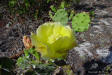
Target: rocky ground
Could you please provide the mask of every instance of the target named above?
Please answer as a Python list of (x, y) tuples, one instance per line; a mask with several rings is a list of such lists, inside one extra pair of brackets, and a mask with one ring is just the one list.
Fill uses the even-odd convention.
[[(92, 20), (91, 25), (88, 31), (81, 33), (76, 33), (76, 35), (79, 45), (70, 51), (67, 59), (67, 63), (71, 65), (74, 72), (75, 72), (79, 75), (90, 75), (93, 73), (94, 73), (93, 75), (98, 75), (96, 74), (103, 75), (101, 74), (105, 75), (105, 72), (102, 70), (105, 70), (106, 66), (112, 64), (112, 26), (112, 0), (87, 0), (80, 3), (83, 5), (87, 5), (83, 8), (77, 9), (77, 11), (89, 11), (93, 10), (95, 13), (95, 15), (93, 19)], [(9, 57), (19, 52), (24, 49), (24, 47), (22, 42), (22, 38), (25, 34), (26, 35), (30, 36), (30, 32), (35, 32), (36, 28), (40, 25), (46, 21), (47, 21), (48, 18), (45, 13), (43, 16), (43, 19), (39, 20), (32, 20), (32, 19), (28, 17), (22, 18), (17, 15), (15, 16), (11, 16), (5, 5), (0, 4), (0, 14), (2, 14), (4, 15), (0, 15), (1, 19), (0, 17), (0, 57)], [(111, 73), (110, 70), (109, 73)]]
[[(111, 64), (112, 62), (112, 53), (111, 55), (112, 47), (112, 13), (111, 15), (112, 7), (112, 1), (101, 0), (101, 1), (99, 0), (99, 1), (91, 3), (91, 5), (94, 9), (95, 13), (95, 17), (92, 21), (91, 27), (90, 28), (87, 32), (79, 33), (76, 35), (78, 38), (78, 42), (80, 42), (79, 46), (77, 47), (76, 47), (70, 51), (68, 58), (68, 62), (72, 67), (75, 73), (76, 72), (76, 68), (79, 72), (82, 72), (79, 74), (84, 75), (84, 71), (86, 75), (105, 75), (106, 73), (105, 71), (104, 73), (104, 68), (108, 65), (106, 64)], [(88, 2), (93, 2), (89, 0)], [(95, 66), (96, 65), (98, 66)], [(92, 68), (93, 67), (95, 68)]]

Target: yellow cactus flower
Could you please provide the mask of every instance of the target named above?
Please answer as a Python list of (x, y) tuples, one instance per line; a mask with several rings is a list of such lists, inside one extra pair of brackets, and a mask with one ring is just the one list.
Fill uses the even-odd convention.
[(43, 55), (41, 56), (44, 57), (53, 59), (58, 58), (65, 58), (67, 54), (68, 50), (72, 49), (75, 45), (76, 47), (76, 40), (72, 30), (69, 26), (64, 26), (59, 23), (55, 22), (48, 22), (50, 23), (46, 23), (42, 25), (40, 25), (36, 32), (36, 34), (32, 33), (31, 37), (32, 43), (32, 45), (34, 45), (37, 51), (41, 53), (39, 54)]

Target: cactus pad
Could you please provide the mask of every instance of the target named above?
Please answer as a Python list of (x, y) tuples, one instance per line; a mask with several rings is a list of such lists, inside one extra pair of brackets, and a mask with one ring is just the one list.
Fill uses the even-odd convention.
[(54, 20), (52, 21), (59, 22), (64, 25), (67, 25), (68, 20), (68, 16), (67, 12), (63, 9), (61, 9), (57, 10), (57, 11), (53, 17), (52, 19)]
[(88, 30), (90, 21), (90, 18), (88, 13), (83, 12), (81, 13), (75, 14), (77, 15), (73, 17), (72, 22), (72, 27), (74, 30), (75, 31), (79, 32), (83, 32), (87, 30)]

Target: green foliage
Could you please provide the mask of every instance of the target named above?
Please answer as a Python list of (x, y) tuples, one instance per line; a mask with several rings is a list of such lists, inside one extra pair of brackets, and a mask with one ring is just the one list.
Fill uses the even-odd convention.
[(50, 7), (53, 12), (56, 12), (57, 10), (55, 6), (53, 5), (50, 6)]
[(69, 20), (73, 20), (72, 19), (75, 14), (76, 13), (72, 10), (70, 13)]
[[(45, 11), (45, 12), (49, 10), (51, 8), (52, 11), (55, 12), (58, 10), (56, 9), (62, 9), (66, 8), (70, 6), (70, 1), (72, 0), (60, 0), (62, 1), (58, 0), (9, 0), (9, 6), (11, 13), (17, 14), (16, 13), (20, 15), (27, 14), (33, 16), (34, 16), (35, 20), (36, 19), (41, 16), (43, 11)], [(48, 7), (51, 6), (50, 8)], [(38, 9), (38, 14), (37, 12)]]
[(42, 15), (42, 11), (46, 11), (46, 8), (50, 5), (46, 3), (48, 2), (45, 0), (9, 0), (9, 8), (11, 13), (13, 14), (26, 15), (33, 17), (36, 19)]
[[(75, 12), (73, 10), (70, 12), (70, 15), (68, 16), (68, 12), (65, 10), (64, 9), (58, 9), (54, 16), (52, 14), (51, 12), (49, 14), (53, 21), (55, 22), (60, 22), (62, 25), (67, 25), (68, 21), (71, 21), (72, 20), (72, 27), (74, 31), (76, 31), (76, 32), (84, 32), (84, 31), (87, 31), (89, 27), (89, 23), (90, 23), (90, 17), (89, 14), (85, 12), (79, 13), (75, 15)], [(93, 16), (94, 15), (94, 12), (90, 12), (90, 15), (92, 15)], [(75, 16), (74, 16), (75, 15)]]
[(64, 25), (67, 25), (68, 21), (68, 15), (66, 11), (64, 10), (66, 9), (58, 9), (54, 16), (51, 14), (50, 15), (50, 16), (54, 22), (59, 22)]
[(17, 13), (21, 14), (25, 13), (29, 10), (30, 4), (31, 3), (27, 0), (21, 0), (23, 1), (15, 0), (10, 0), (9, 2), (9, 6), (12, 13)]
[(59, 0), (46, 0), (48, 4), (49, 3), (53, 1), (55, 2)]
[(74, 75), (73, 71), (71, 69), (70, 65), (65, 65), (64, 67), (63, 65), (63, 70), (65, 74), (63, 75)]
[(19, 57), (18, 61), (17, 59), (17, 65), (20, 67), (18, 68), (24, 69), (32, 67), (31, 66), (30, 61), (29, 63), (30, 59), (27, 57), (22, 56), (24, 57)]
[(10, 0), (9, 2), (9, 6), (12, 7), (13, 7), (17, 4), (17, 0)]
[(95, 12), (94, 11), (90, 11), (89, 14), (92, 18), (93, 17), (95, 16)]
[[(17, 65), (22, 69), (29, 68), (33, 66), (35, 66), (39, 64), (39, 58), (40, 58), (38, 53), (32, 48), (28, 50), (24, 50), (25, 56), (21, 57), (19, 57), (19, 59), (17, 61)], [(37, 60), (32, 60), (31, 56), (30, 58), (31, 55), (35, 57), (36, 59)]]
[(102, 72), (104, 72), (105, 75), (110, 75), (110, 73), (112, 70), (112, 64), (108, 64), (107, 66), (106, 64), (106, 68), (105, 66)]
[(51, 10), (56, 13), (56, 11), (60, 9), (64, 9), (70, 7), (70, 3), (69, 0), (65, 1), (67, 0), (63, 0), (60, 2), (57, 1), (59, 0), (54, 0), (57, 2), (55, 3), (59, 5), (56, 5), (54, 4), (50, 6)]
[(90, 21), (90, 18), (88, 13), (83, 12), (81, 13), (75, 14), (77, 15), (73, 17), (72, 22), (72, 27), (74, 30), (75, 31), (79, 32), (83, 32), (87, 30), (88, 30)]
[(60, 5), (60, 8), (63, 9), (65, 8), (65, 1), (62, 1)]
[(56, 69), (56, 65), (55, 64), (51, 64), (47, 63), (49, 64), (45, 63), (47, 64), (43, 63), (45, 64), (40, 64), (38, 65), (38, 69), (35, 71), (37, 72), (41, 75), (51, 75), (54, 70)]
[[(56, 65), (52, 63), (46, 63), (45, 62), (44, 63), (41, 61), (42, 59), (40, 60), (40, 56), (38, 53), (34, 48), (32, 48), (28, 50), (24, 50), (25, 55), (21, 57), (18, 58), (17, 63), (16, 63), (19, 68), (23, 70), (30, 70), (30, 69), (33, 69), (34, 72), (32, 73), (35, 74), (35, 73), (38, 73), (38, 74), (45, 74), (48, 75), (51, 74), (56, 67)], [(44, 61), (44, 60), (43, 60)]]

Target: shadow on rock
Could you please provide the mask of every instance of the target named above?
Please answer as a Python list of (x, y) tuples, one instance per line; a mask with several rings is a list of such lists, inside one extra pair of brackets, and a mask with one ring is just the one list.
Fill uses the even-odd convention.
[(13, 71), (15, 66), (15, 62), (13, 60), (6, 57), (0, 57), (0, 71), (1, 75), (15, 75)]
[(107, 73), (104, 71), (106, 67), (108, 64), (103, 62), (100, 60), (90, 60), (92, 61), (87, 61), (83, 66), (85, 70), (85, 71), (84, 75), (103, 75), (101, 74), (105, 75)]

